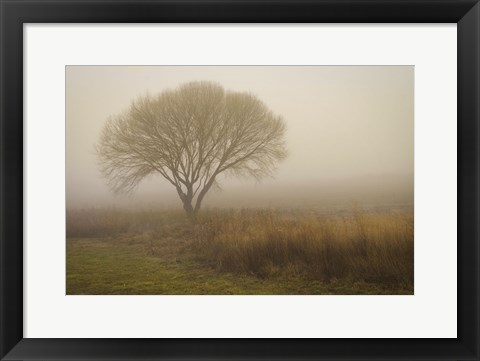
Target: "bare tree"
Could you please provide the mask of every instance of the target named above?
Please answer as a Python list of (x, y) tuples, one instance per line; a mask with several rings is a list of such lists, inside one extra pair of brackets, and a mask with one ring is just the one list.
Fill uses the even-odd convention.
[(229, 172), (238, 175), (252, 176), (258, 179), (271, 174), (277, 163), (286, 157), (285, 139), (285, 123), (281, 117), (274, 114), (253, 94), (228, 91), (216, 83), (206, 82), (192, 82), (181, 86), (174, 90), (168, 90), (155, 97), (145, 96), (134, 101), (126, 112), (119, 116), (110, 118), (104, 127), (96, 149), (102, 172), (114, 192), (132, 192), (141, 180), (152, 174), (158, 173), (174, 186), (188, 215), (194, 219), (207, 192), (216, 184), (219, 174)]

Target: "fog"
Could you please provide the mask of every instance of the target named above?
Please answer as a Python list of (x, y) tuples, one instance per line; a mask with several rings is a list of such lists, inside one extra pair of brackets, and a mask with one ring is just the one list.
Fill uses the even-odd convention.
[(211, 189), (202, 207), (332, 207), (358, 202), (364, 205), (413, 205), (414, 129), (413, 107), (414, 68), (409, 66), (138, 66), (67, 66), (66, 71), (66, 175), (67, 207), (127, 206), (165, 208), (182, 206), (174, 188), (159, 175), (144, 180), (132, 195), (114, 195), (101, 175), (93, 147), (107, 118), (127, 110), (133, 99), (146, 94), (155, 95), (166, 89), (172, 89), (187, 82), (201, 80), (219, 82), (226, 90), (243, 91), (255, 94), (275, 113), (283, 116), (287, 125), (286, 135), (288, 158), (279, 164), (274, 176), (260, 181), (223, 176), (219, 178), (221, 189)]

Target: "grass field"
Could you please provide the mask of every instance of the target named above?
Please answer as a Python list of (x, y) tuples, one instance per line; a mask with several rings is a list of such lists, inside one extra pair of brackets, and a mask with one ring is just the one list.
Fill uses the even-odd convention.
[(413, 294), (413, 214), (409, 211), (395, 212), (391, 211), (369, 212), (356, 208), (340, 214), (319, 214), (315, 212), (288, 210), (228, 210), (203, 212), (195, 224), (189, 223), (181, 211), (127, 211), (107, 209), (69, 210), (67, 214), (67, 294), (331, 294)]

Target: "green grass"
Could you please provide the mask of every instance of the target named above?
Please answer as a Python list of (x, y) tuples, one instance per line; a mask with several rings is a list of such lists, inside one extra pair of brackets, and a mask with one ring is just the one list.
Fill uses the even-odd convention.
[(122, 235), (98, 238), (67, 238), (67, 270), (66, 287), (68, 295), (111, 295), (119, 294), (152, 295), (199, 295), (203, 294), (218, 295), (266, 295), (270, 294), (295, 295), (309, 294), (314, 295), (341, 294), (412, 294), (412, 286), (395, 284), (378, 284), (346, 279), (334, 279), (327, 282), (306, 278), (300, 275), (280, 275), (264, 278), (253, 275), (221, 272), (214, 267), (199, 261), (187, 240), (175, 238), (168, 235), (154, 238), (143, 233), (140, 235)]

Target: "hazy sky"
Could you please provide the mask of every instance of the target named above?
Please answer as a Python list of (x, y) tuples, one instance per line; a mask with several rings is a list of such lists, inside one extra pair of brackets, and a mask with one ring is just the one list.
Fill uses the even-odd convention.
[[(121, 198), (113, 196), (100, 174), (93, 147), (107, 118), (120, 113), (128, 108), (132, 100), (148, 93), (154, 95), (164, 90), (191, 81), (204, 80), (217, 82), (229, 90), (253, 92), (274, 112), (283, 116), (287, 124), (287, 145), (289, 153), (287, 160), (280, 164), (274, 178), (265, 180), (259, 185), (252, 180), (222, 179), (223, 196), (228, 198), (229, 191), (241, 189), (247, 192), (255, 187), (289, 187), (295, 192), (294, 184), (304, 184), (310, 187), (346, 182), (357, 179), (381, 185), (383, 180), (398, 181), (407, 179), (407, 187), (413, 193), (413, 156), (414, 128), (413, 109), (414, 67), (408, 66), (167, 66), (68, 66), (66, 70), (66, 180), (68, 206), (96, 205), (100, 202), (114, 202)], [(175, 196), (175, 190), (159, 176), (145, 181), (129, 200), (152, 194)], [(157, 201), (162, 204), (162, 196)]]

